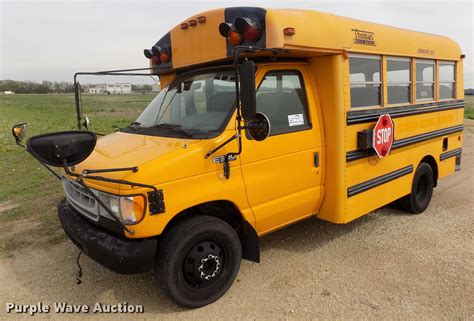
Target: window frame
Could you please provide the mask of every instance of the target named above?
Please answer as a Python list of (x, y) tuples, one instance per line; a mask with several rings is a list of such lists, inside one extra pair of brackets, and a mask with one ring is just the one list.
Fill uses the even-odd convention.
[[(268, 138), (283, 135), (301, 132), (311, 130), (313, 129), (313, 125), (311, 119), (311, 115), (309, 105), (309, 103), (304, 74), (299, 68), (286, 68), (282, 69), (272, 69), (266, 70), (261, 79), (256, 89), (255, 93), (257, 93), (265, 79), (266, 76), (271, 73), (291, 72), (298, 76), (301, 84), (301, 88), (303, 89), (305, 101), (305, 106), (303, 106), (303, 112), (306, 117), (308, 123), (307, 127), (292, 131), (279, 133), (275, 134), (269, 134)], [(250, 140), (254, 140), (253, 139), (246, 129), (246, 138)], [(270, 121), (270, 127), (271, 125), (271, 119)], [(258, 106), (255, 107), (258, 108)]]
[[(456, 98), (457, 68), (456, 69), (457, 66), (456, 61), (448, 60), (438, 60), (438, 83), (437, 87), (438, 93), (438, 100), (441, 101), (445, 101), (457, 99)], [(441, 64), (450, 65), (454, 66), (453, 67), (453, 81), (441, 80), (440, 75)], [(452, 84), (453, 88), (453, 96), (449, 98), (441, 98), (440, 94), (441, 84), (445, 84), (444, 83)]]
[[(436, 95), (437, 85), (436, 87), (437, 79), (437, 66), (436, 61), (435, 59), (415, 58), (414, 59), (414, 69), (415, 73), (413, 77), (413, 81), (415, 85), (414, 90), (414, 95), (415, 103), (421, 102), (422, 103), (431, 102), (436, 101)], [(433, 68), (433, 80), (429, 82), (427, 81), (422, 81), (424, 80), (418, 81), (417, 78), (417, 64), (419, 63), (432, 64)], [(418, 98), (417, 93), (417, 88), (419, 84), (423, 84), (426, 83), (431, 83), (433, 87), (432, 93), (432, 97), (424, 98)]]
[[(352, 99), (350, 99), (350, 110), (359, 110), (375, 108), (382, 108), (384, 105), (384, 83), (386, 83), (383, 78), (384, 70), (387, 70), (384, 66), (383, 59), (384, 55), (369, 54), (353, 53), (349, 53), (348, 57), (349, 81), (349, 96), (351, 96), (351, 92), (350, 94), (352, 84), (371, 84), (373, 85), (378, 84), (380, 89), (379, 92), (379, 98), (380, 104), (376, 105), (361, 106), (353, 107), (352, 104)], [(351, 82), (350, 77), (351, 73), (350, 72), (350, 58), (361, 58), (377, 60), (379, 61), (379, 82), (371, 81), (361, 81)]]

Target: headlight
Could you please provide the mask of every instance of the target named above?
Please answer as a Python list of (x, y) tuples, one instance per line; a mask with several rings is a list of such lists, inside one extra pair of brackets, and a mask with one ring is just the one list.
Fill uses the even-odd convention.
[(100, 197), (105, 204), (110, 208), (115, 215), (121, 219), (122, 223), (127, 225), (131, 225), (136, 224), (141, 221), (144, 216), (145, 212), (145, 198), (143, 195), (123, 196), (115, 196), (110, 194), (100, 193)]

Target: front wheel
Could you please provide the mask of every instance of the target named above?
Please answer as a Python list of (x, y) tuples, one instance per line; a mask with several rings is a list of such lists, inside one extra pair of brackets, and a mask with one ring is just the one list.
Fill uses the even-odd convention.
[(208, 216), (196, 216), (178, 224), (165, 234), (159, 246), (155, 267), (155, 273), (159, 285), (170, 298), (181, 306), (196, 308), (212, 303), (222, 296), (230, 287), (234, 281), (240, 267), (242, 253), (240, 239), (232, 227), (222, 220)]
[(424, 212), (428, 206), (432, 197), (434, 184), (434, 178), (433, 171), (430, 165), (426, 163), (421, 163), (418, 167), (416, 171), (413, 179), (411, 193), (404, 197), (399, 200), (398, 204), (400, 208), (406, 211), (414, 214), (418, 214)]

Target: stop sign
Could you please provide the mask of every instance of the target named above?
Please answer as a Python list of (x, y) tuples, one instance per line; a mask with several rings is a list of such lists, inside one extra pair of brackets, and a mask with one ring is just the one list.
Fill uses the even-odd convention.
[(379, 158), (382, 158), (388, 155), (392, 147), (394, 134), (394, 125), (392, 120), (389, 114), (385, 114), (380, 116), (373, 130), (372, 145), (375, 151)]

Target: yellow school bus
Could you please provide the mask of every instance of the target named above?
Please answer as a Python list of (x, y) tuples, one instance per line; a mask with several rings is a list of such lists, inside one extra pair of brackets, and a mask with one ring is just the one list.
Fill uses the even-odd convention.
[[(101, 264), (119, 273), (144, 272), (154, 267), (159, 286), (178, 304), (189, 307), (199, 307), (215, 301), (229, 289), (239, 270), (241, 258), (260, 262), (259, 237), (301, 220), (314, 217), (338, 224), (347, 223), (378, 208), (389, 204), (411, 213), (421, 213), (426, 209), (438, 180), (460, 169), (463, 125), (463, 56), (457, 43), (446, 37), (387, 26), (309, 10), (281, 10), (250, 7), (234, 7), (199, 13), (178, 24), (144, 52), (153, 74), (159, 75), (162, 90), (132, 125), (95, 141), (92, 132), (57, 133), (53, 141), (48, 135), (27, 141), (27, 149), (39, 160), (47, 159), (44, 145), (53, 146), (48, 152), (59, 161), (42, 162), (54, 166), (64, 166), (62, 180), (66, 197), (59, 205), (59, 217), (65, 231), (78, 247)], [(73, 153), (79, 140), (90, 151), (81, 157)]]

